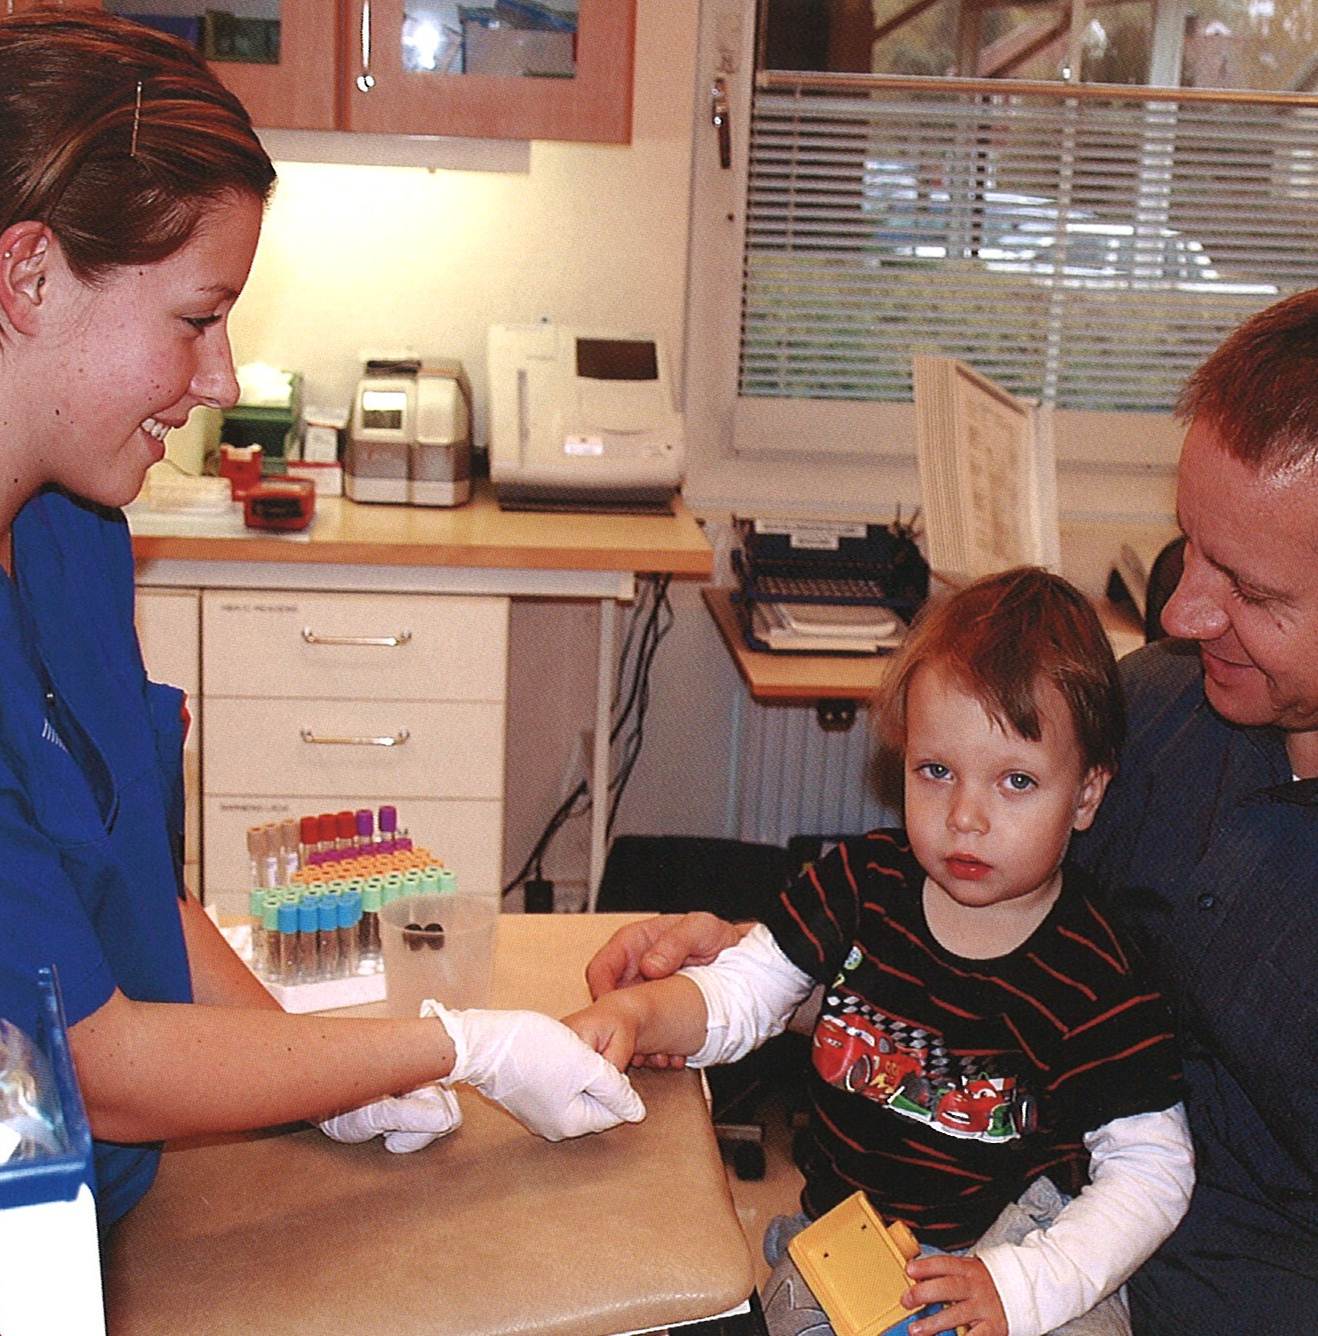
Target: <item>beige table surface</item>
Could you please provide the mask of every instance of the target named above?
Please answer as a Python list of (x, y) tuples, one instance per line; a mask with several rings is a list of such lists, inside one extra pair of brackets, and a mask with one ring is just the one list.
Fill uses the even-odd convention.
[[(698, 1078), (693, 1072), (644, 1072), (634, 1081), (649, 1109), (644, 1122), (555, 1145), (534, 1137), (499, 1108), (459, 1086), (464, 1122), (458, 1132), (413, 1155), (392, 1155), (379, 1142), (343, 1147), (311, 1128), (167, 1150), (156, 1185), (105, 1241), (109, 1336), (255, 1336), (278, 1333), (492, 1336), (496, 1333), (595, 1336), (710, 1316), (738, 1306), (753, 1289), (753, 1267), (737, 1220)], [(583, 965), (618, 924), (638, 915), (502, 915), (496, 955), (495, 1006), (533, 1006), (560, 1015), (587, 1001)]]
[(345, 497), (319, 497), (311, 529), (295, 540), (250, 529), (231, 536), (208, 536), (185, 531), (167, 535), (134, 535), (133, 548), (139, 565), (163, 561), (220, 562), (269, 562), (289, 569), (309, 563), (369, 566), (473, 567), (668, 573), (708, 578), (712, 572), (713, 552), (695, 519), (677, 497), (671, 514), (646, 515), (537, 513), (501, 510), (487, 480), (476, 483), (471, 502), (451, 508), (357, 503)]

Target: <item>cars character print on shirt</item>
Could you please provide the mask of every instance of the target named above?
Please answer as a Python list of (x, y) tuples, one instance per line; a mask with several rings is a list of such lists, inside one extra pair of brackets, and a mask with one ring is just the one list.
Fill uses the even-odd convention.
[(1033, 1096), (1014, 1075), (1000, 1073), (993, 1059), (975, 1055), (957, 1057), (948, 1052), (939, 1034), (892, 1017), (840, 987), (841, 975), (828, 996), (812, 1037), (812, 1062), (819, 1075), (830, 1084), (876, 1102), (900, 1116), (919, 1121), (949, 1136), (995, 1143), (1014, 1140), (1035, 1131), (1038, 1107)]

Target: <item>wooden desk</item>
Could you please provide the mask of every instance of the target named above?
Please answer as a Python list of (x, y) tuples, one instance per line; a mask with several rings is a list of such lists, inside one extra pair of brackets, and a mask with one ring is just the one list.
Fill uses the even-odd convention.
[[(753, 698), (763, 702), (865, 702), (871, 698), (881, 682), (889, 655), (775, 654), (748, 648), (728, 588), (711, 587), (701, 590), (703, 598), (725, 644)], [(1141, 628), (1107, 599), (1095, 599), (1095, 607), (1119, 657), (1144, 641)]]
[(727, 588), (710, 587), (702, 590), (702, 596), (743, 679), (756, 700), (768, 702), (833, 700), (866, 701), (872, 696), (880, 683), (887, 659), (886, 655), (778, 654), (753, 650), (747, 646)]
[[(600, 1336), (711, 1316), (738, 1306), (753, 1290), (753, 1271), (695, 1072), (638, 1072), (635, 1083), (649, 1109), (643, 1123), (563, 1143), (545, 1143), (466, 1087), (458, 1087), (465, 1123), (455, 1134), (411, 1155), (390, 1155), (378, 1139), (361, 1146), (341, 1146), (312, 1129), (167, 1150), (156, 1185), (106, 1241), (106, 1303), (112, 1336), (283, 1336), (292, 1331), (324, 1336), (494, 1336), (498, 1333), (534, 1333), (538, 1336)], [(588, 1000), (581, 972), (593, 951), (628, 915), (505, 916), (499, 922), (494, 1003), (564, 1013)]]

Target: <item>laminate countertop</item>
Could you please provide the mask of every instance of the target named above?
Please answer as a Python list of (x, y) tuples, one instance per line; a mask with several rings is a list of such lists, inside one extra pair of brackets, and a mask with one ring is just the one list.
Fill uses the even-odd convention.
[(161, 532), (169, 517), (155, 511), (148, 532), (134, 531), (133, 550), (139, 563), (158, 561), (226, 562), (268, 562), (284, 565), (427, 566), (646, 573), (660, 572), (688, 577), (709, 578), (714, 555), (698, 523), (678, 498), (670, 515), (518, 512), (501, 510), (488, 483), (478, 483), (471, 502), (452, 508), (357, 503), (345, 497), (319, 496), (312, 525), (300, 535), (277, 535), (251, 529), (210, 532), (202, 525), (179, 523), (179, 532)]

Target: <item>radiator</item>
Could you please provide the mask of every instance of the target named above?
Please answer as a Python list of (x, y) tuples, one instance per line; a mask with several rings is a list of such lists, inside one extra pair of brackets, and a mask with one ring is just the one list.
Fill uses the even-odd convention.
[(859, 833), (878, 826), (899, 824), (899, 817), (880, 803), (873, 779), (873, 744), (866, 710), (858, 708), (853, 726), (842, 732), (821, 729), (813, 707), (764, 705), (741, 695), (735, 731), (735, 782), (730, 823), (735, 837), (751, 841), (782, 844), (795, 835), (835, 835)]

